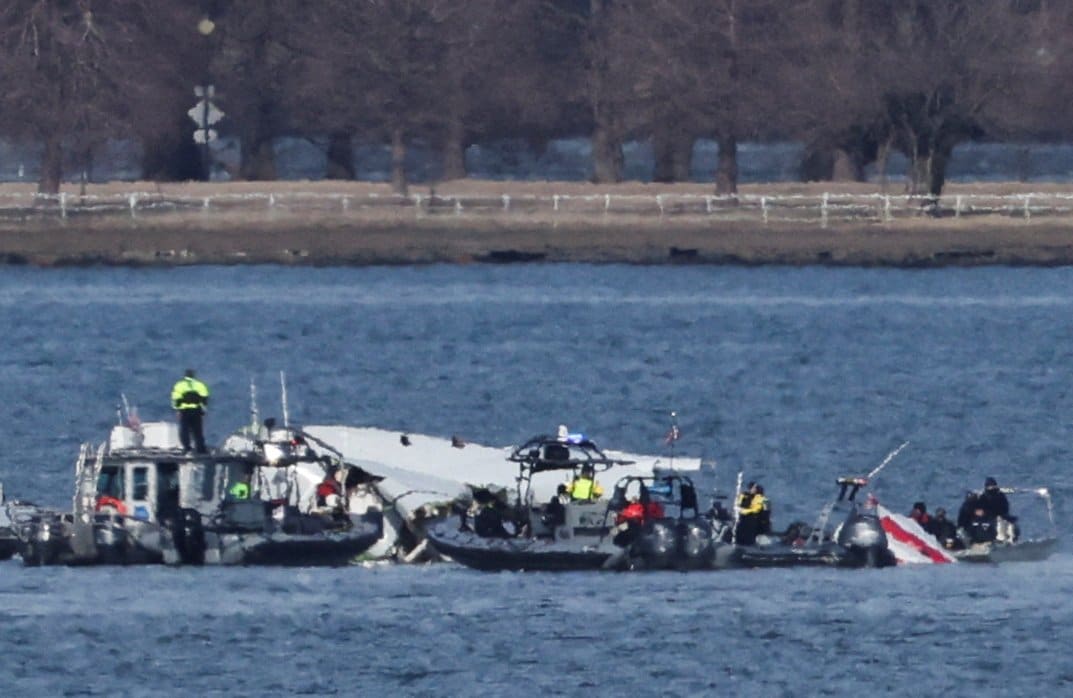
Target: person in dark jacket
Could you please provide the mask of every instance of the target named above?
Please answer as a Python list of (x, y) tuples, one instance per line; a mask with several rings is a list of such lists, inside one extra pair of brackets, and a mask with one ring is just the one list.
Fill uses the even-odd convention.
[(929, 528), (931, 525), (931, 519), (926, 510), (926, 503), (919, 501), (914, 503), (913, 508), (908, 516), (926, 531), (931, 532)]
[(995, 518), (988, 515), (988, 513), (982, 506), (977, 506), (974, 512), (967, 528), (967, 532), (969, 540), (972, 544), (977, 544), (993, 542), (996, 537), (996, 531)]
[(565, 505), (571, 500), (565, 483), (559, 483), (556, 494), (551, 498), (545, 507), (542, 517), (543, 523), (550, 528), (554, 529), (564, 524), (566, 520), (566, 510)]
[(999, 517), (1009, 520), (1009, 505), (1008, 500), (997, 484), (996, 480), (992, 476), (985, 479), (985, 486), (984, 490), (977, 500), (977, 505), (982, 508), (988, 516), (992, 518)]
[(957, 528), (967, 530), (972, 520), (977, 504), (978, 494), (973, 491), (968, 491), (962, 504), (959, 509), (957, 523)]
[(935, 516), (931, 518), (929, 531), (946, 549), (955, 549), (959, 547), (960, 543), (957, 533), (957, 528), (953, 522), (948, 519), (944, 508), (938, 508), (935, 513)]

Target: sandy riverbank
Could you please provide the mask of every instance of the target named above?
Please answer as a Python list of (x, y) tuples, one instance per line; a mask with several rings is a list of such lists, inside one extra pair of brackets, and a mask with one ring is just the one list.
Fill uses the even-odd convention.
[[(925, 266), (998, 264), (1073, 265), (1073, 213), (1058, 211), (1025, 218), (1001, 206), (982, 215), (935, 218), (923, 215), (831, 219), (824, 228), (810, 211), (806, 220), (759, 220), (759, 213), (706, 215), (696, 210), (662, 216), (646, 208), (607, 211), (596, 205), (550, 209), (546, 206), (454, 210), (450, 205), (421, 211), (409, 205), (339, 206), (344, 197), (391, 197), (384, 185), (357, 182), (192, 184), (121, 183), (88, 187), (88, 203), (140, 191), (143, 198), (235, 197), (229, 206), (93, 212), (90, 205), (62, 217), (53, 209), (10, 211), (0, 219), (0, 262), (39, 265), (151, 265), (259, 263), (341, 265), (530, 261), (657, 264), (680, 263), (790, 264)], [(712, 193), (709, 186), (697, 184), (665, 185), (624, 184), (612, 186), (554, 182), (512, 183), (463, 180), (437, 185), (436, 196), (546, 201), (553, 195), (599, 203), (604, 194), (645, 203), (654, 195), (702, 197)], [(818, 197), (821, 192), (865, 195), (880, 192), (874, 184), (819, 184), (745, 185), (742, 195), (781, 198)], [(952, 185), (944, 198), (1002, 196), (1073, 191), (1057, 185), (1011, 184)], [(266, 207), (260, 195), (290, 195), (323, 196), (323, 203)], [(0, 185), (0, 201), (16, 201), (33, 190), (25, 185)], [(73, 206), (79, 202), (77, 187), (66, 194)], [(412, 192), (429, 196), (429, 187), (415, 187)], [(901, 191), (893, 184), (888, 193), (896, 196)]]

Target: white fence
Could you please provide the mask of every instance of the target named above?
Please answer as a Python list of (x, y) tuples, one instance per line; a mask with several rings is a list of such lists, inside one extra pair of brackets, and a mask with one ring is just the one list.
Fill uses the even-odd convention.
[(970, 216), (995, 215), (1031, 221), (1034, 217), (1065, 217), (1073, 214), (1073, 193), (1033, 193), (1004, 195), (970, 194), (947, 195), (937, 199), (901, 195), (829, 193), (792, 195), (754, 195), (723, 196), (696, 194), (552, 194), (446, 195), (417, 193), (408, 195), (299, 192), (275, 193), (225, 193), (202, 196), (177, 195), (146, 191), (107, 195), (0, 193), (0, 217), (59, 216), (63, 218), (93, 214), (117, 214), (133, 217), (163, 212), (200, 211), (206, 214), (222, 211), (334, 212), (336, 216), (376, 209), (412, 210), (414, 216), (474, 216), (507, 215), (552, 217), (581, 216), (619, 216), (712, 218), (769, 223), (807, 223), (823, 226), (836, 222), (884, 222), (925, 215), (960, 218)]

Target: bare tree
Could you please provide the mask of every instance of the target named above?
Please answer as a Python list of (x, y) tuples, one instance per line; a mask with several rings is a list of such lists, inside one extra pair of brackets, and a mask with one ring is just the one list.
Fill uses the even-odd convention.
[(156, 128), (167, 128), (155, 106), (169, 101), (161, 98), (175, 87), (179, 57), (172, 50), (177, 44), (167, 37), (175, 24), (192, 23), (188, 9), (163, 0), (112, 0), (104, 3), (85, 0), (10, 0), (0, 7), (0, 78), (6, 115), (2, 128), (6, 136), (33, 140), (43, 146), (42, 166), (38, 189), (44, 193), (57, 193), (63, 176), (65, 152), (76, 153), (82, 167), (88, 167), (93, 148), (110, 139), (129, 138), (150, 133)]
[(910, 158), (909, 193), (939, 195), (945, 182), (947, 162), (955, 146), (964, 140), (1000, 135), (1016, 128), (1013, 106), (1023, 101), (1040, 70), (1034, 46), (1024, 40), (1037, 34), (1039, 15), (1032, 8), (1012, 0), (884, 0), (845, 0), (832, 5), (832, 35), (841, 39), (839, 48), (828, 52), (829, 87), (846, 98), (847, 108), (840, 114), (843, 133), (855, 126), (874, 139), (879, 157), (892, 146)]
[(719, 158), (715, 176), (717, 193), (735, 194), (738, 182), (737, 149), (740, 140), (775, 133), (789, 110), (778, 98), (780, 82), (787, 74), (786, 63), (796, 45), (789, 30), (793, 4), (768, 0), (622, 0), (614, 6), (614, 37), (618, 54), (631, 57), (627, 67), (620, 72), (633, 78), (626, 81), (647, 116), (646, 128), (653, 134), (657, 160), (661, 162), (656, 174), (657, 179), (681, 177), (688, 173), (688, 157), (695, 135), (712, 135), (719, 144)]
[(288, 132), (303, 132), (301, 124), (297, 124), (292, 112), (293, 101), (301, 91), (299, 62), (318, 41), (308, 4), (297, 0), (223, 0), (215, 19), (216, 26), (211, 39), (215, 43), (209, 78), (218, 86), (220, 106), (229, 114), (228, 127), (237, 130), (241, 142), (242, 158), (239, 176), (247, 180), (272, 180), (277, 178), (274, 149), (274, 139)]
[(442, 72), (450, 63), (448, 26), (465, 7), (447, 0), (373, 0), (356, 4), (347, 0), (327, 0), (319, 5), (322, 39), (314, 49), (312, 64), (321, 76), (314, 84), (320, 89), (329, 81), (334, 89), (322, 93), (313, 105), (319, 111), (318, 119), (333, 126), (334, 131), (385, 136), (391, 143), (392, 187), (401, 194), (407, 190), (409, 180), (405, 167), (408, 141), (418, 135), (425, 136), (442, 129), (446, 122), (445, 115), (457, 109), (450, 101), (454, 78)]

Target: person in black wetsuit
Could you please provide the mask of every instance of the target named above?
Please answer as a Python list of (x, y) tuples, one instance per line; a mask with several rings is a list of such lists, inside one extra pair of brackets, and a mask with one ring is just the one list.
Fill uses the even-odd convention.
[(1009, 520), (1009, 503), (1006, 496), (999, 487), (996, 480), (992, 477), (988, 477), (985, 481), (985, 487), (983, 492), (978, 496), (977, 505), (982, 508), (988, 516), (992, 518), (999, 517)]

